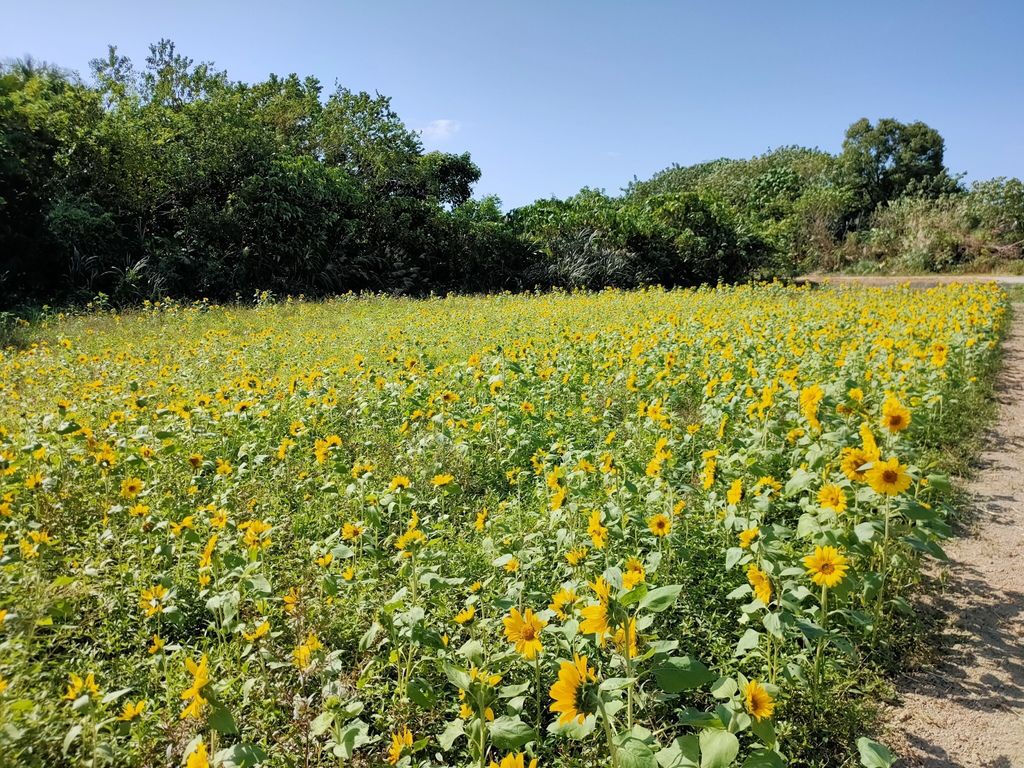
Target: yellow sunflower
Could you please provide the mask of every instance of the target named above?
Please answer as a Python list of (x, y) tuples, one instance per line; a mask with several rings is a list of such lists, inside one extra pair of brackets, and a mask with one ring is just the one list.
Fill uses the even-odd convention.
[(396, 765), (401, 758), (405, 749), (411, 747), (413, 743), (413, 737), (411, 731), (405, 726), (402, 731), (393, 733), (391, 737), (391, 744), (388, 753), (387, 762), (392, 765)]
[(672, 519), (663, 513), (659, 513), (648, 520), (648, 529), (654, 534), (659, 537), (667, 536), (670, 532), (672, 527)]
[(872, 467), (865, 472), (867, 482), (876, 492), (892, 496), (903, 492), (911, 485), (911, 477), (906, 471), (906, 466), (902, 465), (896, 457), (883, 461), (876, 461)]
[(507, 640), (515, 645), (516, 651), (526, 659), (531, 660), (544, 650), (539, 636), (547, 623), (538, 618), (529, 607), (522, 615), (517, 608), (512, 608), (509, 615), (503, 619)]
[(831, 588), (837, 585), (844, 579), (849, 566), (846, 557), (841, 554), (837, 548), (831, 546), (819, 547), (814, 548), (816, 552), (803, 558), (805, 568), (815, 584)]
[(899, 399), (894, 396), (888, 396), (883, 404), (881, 424), (891, 432), (896, 433), (907, 429), (911, 421), (911, 414), (909, 410), (900, 403)]
[(761, 720), (771, 718), (775, 707), (775, 703), (771, 696), (757, 680), (751, 680), (743, 689), (744, 704), (747, 712), (757, 720)]
[(574, 655), (573, 662), (565, 661), (560, 662), (557, 682), (551, 686), (549, 694), (553, 701), (549, 708), (551, 712), (560, 713), (558, 724), (563, 725), (575, 719), (582, 725), (588, 712), (584, 696), (586, 683), (596, 681), (596, 675), (593, 668), (587, 666), (587, 657)]
[(838, 514), (843, 512), (846, 509), (847, 503), (845, 495), (841, 487), (834, 484), (829, 484), (822, 487), (817, 494), (818, 503), (822, 508), (831, 510)]
[(760, 601), (766, 605), (770, 602), (772, 594), (772, 589), (770, 580), (767, 574), (758, 567), (755, 563), (751, 563), (748, 567), (747, 572), (747, 579), (753, 589), (755, 595)]

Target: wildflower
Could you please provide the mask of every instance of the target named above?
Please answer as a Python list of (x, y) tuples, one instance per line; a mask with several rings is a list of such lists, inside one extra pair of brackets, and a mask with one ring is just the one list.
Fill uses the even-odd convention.
[(831, 510), (838, 514), (843, 512), (846, 508), (847, 504), (846, 497), (841, 487), (833, 484), (822, 486), (817, 495), (817, 499), (820, 506), (825, 509)]
[(581, 547), (576, 547), (570, 550), (565, 554), (565, 558), (569, 565), (575, 567), (586, 558), (588, 551), (587, 547), (579, 546)]
[(393, 477), (388, 487), (388, 492), (394, 492), (400, 490), (405, 490), (409, 488), (411, 484), (410, 480), (407, 476), (401, 475)]
[(501, 759), (500, 763), (491, 760), (488, 768), (537, 768), (538, 762), (538, 758), (533, 758), (529, 763), (525, 763), (525, 755), (520, 752), (508, 754)]
[(154, 655), (162, 650), (166, 643), (166, 641), (157, 634), (152, 634), (151, 643), (147, 649), (149, 654)]
[(120, 493), (122, 497), (132, 499), (139, 495), (144, 488), (144, 484), (141, 479), (134, 477), (130, 477), (123, 479), (120, 488)]
[(283, 608), (286, 613), (294, 613), (297, 609), (299, 601), (299, 595), (296, 588), (292, 587), (289, 591), (283, 598)]
[(596, 509), (591, 512), (588, 522), (588, 534), (590, 535), (593, 545), (597, 549), (602, 549), (606, 546), (608, 529), (602, 525), (601, 518), (601, 511)]
[(442, 488), (452, 483), (455, 479), (453, 475), (449, 474), (437, 474), (432, 479), (431, 483), (436, 488)]
[(506, 639), (515, 645), (516, 651), (529, 661), (533, 659), (544, 650), (540, 638), (541, 632), (547, 623), (536, 616), (529, 607), (522, 615), (517, 609), (512, 608), (508, 616), (503, 619), (505, 630)]
[(117, 720), (126, 722), (130, 722), (141, 715), (146, 705), (146, 700), (140, 700), (133, 705), (130, 701), (126, 702)]
[(570, 608), (576, 602), (577, 598), (575, 590), (571, 589), (562, 588), (552, 596), (552, 601), (548, 608), (553, 611), (559, 619), (564, 620), (568, 618), (565, 608)]
[(818, 416), (819, 407), (824, 397), (824, 392), (820, 385), (815, 384), (810, 387), (804, 389), (800, 391), (799, 399), (801, 412), (814, 431), (821, 431), (821, 426)]
[(509, 573), (515, 573), (519, 570), (520, 564), (519, 560), (513, 556), (506, 562), (504, 566), (504, 570)]
[(411, 748), (413, 741), (413, 737), (411, 732), (407, 727), (403, 727), (402, 731), (393, 733), (391, 737), (391, 744), (388, 753), (387, 762), (392, 765), (396, 765), (398, 763), (406, 749)]
[(591, 714), (585, 694), (587, 683), (596, 682), (596, 675), (593, 669), (587, 665), (587, 657), (574, 655), (573, 662), (562, 661), (559, 668), (558, 679), (550, 688), (549, 694), (553, 701), (549, 708), (553, 712), (559, 713), (559, 724), (564, 725), (575, 719), (580, 725), (584, 722), (586, 715)]
[(771, 582), (767, 574), (763, 571), (754, 563), (750, 563), (746, 573), (748, 581), (752, 588), (756, 598), (766, 605), (770, 603), (772, 592)]
[(164, 606), (164, 602), (170, 592), (160, 584), (155, 585), (142, 591), (140, 598), (140, 606), (143, 610), (148, 618), (162, 611)]
[(309, 632), (305, 640), (294, 649), (292, 654), (294, 664), (300, 671), (304, 671), (310, 667), (312, 654), (323, 648), (322, 644), (314, 633)]
[(348, 541), (353, 541), (361, 537), (364, 531), (363, 525), (357, 521), (356, 523), (345, 523), (342, 528), (341, 535), (343, 540)]
[(643, 564), (638, 558), (632, 557), (627, 560), (623, 574), (623, 588), (627, 590), (631, 590), (639, 584), (644, 582), (646, 577), (646, 572)]
[(726, 500), (728, 505), (734, 506), (740, 502), (743, 496), (742, 480), (737, 478), (731, 485), (727, 493)]
[(222, 458), (216, 458), (216, 474), (222, 476), (230, 476), (234, 470), (229, 460)]
[(656, 537), (665, 537), (670, 533), (672, 526), (672, 521), (670, 517), (662, 513), (658, 513), (648, 520), (648, 528)]
[(907, 489), (911, 483), (911, 477), (906, 471), (906, 466), (902, 465), (896, 457), (883, 461), (877, 461), (865, 473), (867, 482), (876, 492), (890, 496), (897, 495)]
[(248, 642), (253, 642), (267, 634), (270, 629), (270, 621), (264, 620), (251, 632), (243, 632), (243, 638)]
[(180, 714), (180, 719), (199, 719), (203, 707), (208, 701), (202, 696), (202, 690), (210, 681), (207, 655), (203, 654), (198, 664), (190, 658), (185, 659), (186, 670), (194, 677), (191, 686), (181, 693), (181, 700), (188, 702)]
[(475, 606), (469, 606), (457, 613), (453, 620), (460, 625), (466, 624), (474, 618), (476, 612), (475, 610)]
[(776, 704), (773, 699), (757, 680), (750, 680), (743, 689), (744, 706), (748, 713), (757, 720), (761, 720), (771, 718)]
[(890, 395), (886, 399), (883, 404), (881, 424), (892, 433), (901, 432), (908, 428), (911, 421), (911, 412), (901, 404), (898, 398)]
[(484, 508), (477, 513), (475, 521), (474, 527), (477, 532), (484, 532), (485, 527), (488, 516), (488, 510)]
[(831, 588), (836, 586), (844, 579), (849, 566), (846, 559), (835, 547), (829, 546), (822, 547), (818, 546), (813, 554), (802, 558), (805, 568), (815, 584)]
[(200, 740), (189, 755), (186, 764), (186, 768), (209, 768), (210, 764), (206, 745), (204, 741)]
[(69, 673), (69, 682), (63, 698), (69, 701), (74, 701), (84, 694), (91, 697), (99, 695), (99, 688), (95, 681), (94, 674), (90, 672), (83, 678), (74, 673)]
[(745, 549), (750, 547), (754, 540), (759, 534), (759, 528), (757, 525), (739, 532), (738, 536), (740, 549), (741, 548)]

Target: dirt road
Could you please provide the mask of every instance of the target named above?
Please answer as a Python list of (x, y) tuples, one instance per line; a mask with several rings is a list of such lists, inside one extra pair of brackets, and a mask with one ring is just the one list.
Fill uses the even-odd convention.
[(1024, 765), (1024, 305), (1016, 305), (1011, 331), (1006, 341), (1004, 366), (997, 384), (999, 411), (997, 423), (989, 433), (978, 471), (967, 486), (974, 509), (969, 530), (946, 546), (951, 561), (944, 569), (945, 585), (931, 607), (947, 618), (936, 665), (909, 672), (897, 685), (901, 703), (892, 712), (889, 741), (904, 758), (903, 764), (915, 768), (1010, 768)]

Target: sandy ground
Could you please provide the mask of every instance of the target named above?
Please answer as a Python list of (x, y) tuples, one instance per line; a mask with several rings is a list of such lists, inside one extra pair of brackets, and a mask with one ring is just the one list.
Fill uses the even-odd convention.
[(1024, 765), (1024, 305), (1018, 305), (1005, 346), (1005, 362), (997, 386), (1000, 417), (988, 436), (977, 472), (967, 487), (975, 509), (969, 530), (946, 546), (951, 562), (938, 573), (944, 587), (921, 608), (938, 612), (945, 622), (935, 664), (911, 671), (898, 681), (899, 705), (892, 709), (887, 740), (910, 768), (1010, 768)]

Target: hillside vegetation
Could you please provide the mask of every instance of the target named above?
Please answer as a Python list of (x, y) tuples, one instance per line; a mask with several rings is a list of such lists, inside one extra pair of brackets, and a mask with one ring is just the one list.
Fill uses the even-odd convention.
[(0, 305), (110, 301), (120, 305), (165, 297), (227, 300), (261, 293), (316, 296), (365, 291), (421, 295), (544, 288), (669, 286), (736, 281), (813, 269), (951, 270), (1018, 266), (1024, 237), (1024, 187), (1018, 179), (996, 179), (967, 187), (944, 166), (944, 139), (924, 123), (861, 119), (849, 126), (840, 155), (797, 147), (782, 147), (755, 158), (670, 167), (646, 181), (636, 180), (617, 196), (587, 188), (563, 201), (550, 198), (504, 213), (498, 199), (471, 197), (481, 171), (467, 154), (429, 152), (393, 110), (388, 98), (338, 87), (327, 93), (317, 79), (290, 74), (252, 83), (237, 82), (211, 64), (196, 63), (162, 40), (139, 67), (113, 49), (93, 64), (87, 79), (32, 60), (7, 63), (0, 70)]

